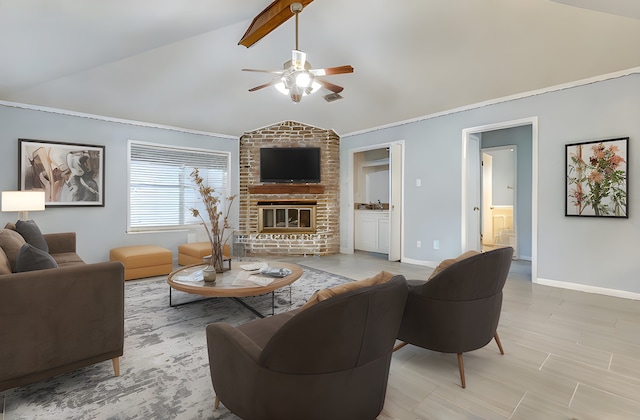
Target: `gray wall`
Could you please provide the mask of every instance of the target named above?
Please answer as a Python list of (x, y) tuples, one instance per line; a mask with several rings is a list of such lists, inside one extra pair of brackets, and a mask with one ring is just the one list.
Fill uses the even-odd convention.
[[(187, 242), (187, 231), (126, 234), (127, 212), (127, 143), (129, 139), (156, 143), (231, 152), (232, 184), (232, 193), (238, 193), (238, 143), (237, 139), (187, 133), (178, 131), (95, 119), (5, 106), (0, 106), (0, 154), (2, 161), (0, 168), (0, 190), (18, 190), (18, 138), (100, 145), (105, 147), (105, 207), (61, 208), (48, 208), (42, 212), (30, 212), (29, 217), (35, 220), (44, 233), (72, 231), (77, 232), (78, 253), (87, 262), (108, 261), (110, 249), (118, 246), (140, 244), (156, 244), (172, 250), (176, 260), (178, 244)], [(17, 213), (0, 213), (1, 228), (9, 221), (16, 221)], [(237, 221), (237, 207), (233, 211)]]
[[(640, 207), (640, 182), (629, 181), (629, 219), (564, 217), (565, 144), (581, 141), (630, 136), (628, 162), (635, 167), (640, 160), (640, 148), (633, 145), (640, 136), (640, 73), (458, 112), (358, 134), (343, 136), (341, 140), (341, 228), (346, 229), (347, 212), (353, 212), (352, 203), (347, 202), (350, 183), (347, 178), (349, 150), (400, 140), (405, 142), (404, 226), (403, 257), (414, 261), (435, 262), (461, 253), (461, 179), (462, 129), (538, 116), (538, 193), (538, 278), (640, 293), (639, 261), (636, 252), (640, 244), (640, 225), (637, 212)], [(25, 138), (105, 145), (106, 206), (98, 208), (54, 208), (31, 214), (45, 232), (77, 231), (80, 256), (90, 262), (107, 260), (109, 248), (128, 244), (155, 243), (176, 251), (178, 243), (186, 242), (188, 232), (135, 234), (126, 234), (126, 145), (128, 139), (228, 151), (232, 152), (232, 168), (238, 168), (238, 140), (43, 112), (0, 106), (0, 151), (3, 163), (0, 167), (0, 190), (12, 190), (17, 188), (18, 138)], [(440, 241), (440, 250), (433, 250), (431, 246), (415, 247), (416, 241), (431, 245), (436, 238)], [(1, 213), (2, 222), (14, 221), (17, 215)], [(232, 190), (237, 192), (238, 178), (234, 173)], [(416, 187), (415, 178), (422, 178), (422, 187)], [(343, 230), (341, 237), (344, 245), (346, 235)]]
[[(640, 148), (633, 145), (640, 137), (640, 75), (636, 72), (629, 75), (504, 102), (348, 136), (341, 137), (342, 214), (341, 225), (344, 229), (348, 204), (347, 166), (349, 150), (397, 140), (405, 140), (405, 177), (403, 254), (405, 259), (430, 262), (457, 256), (461, 251), (461, 132), (465, 129), (538, 116), (539, 168), (537, 176), (538, 190), (538, 280), (549, 280), (640, 293), (639, 261), (637, 251), (640, 244), (640, 225), (638, 218), (640, 203), (640, 182), (629, 181), (629, 219), (564, 217), (565, 173), (565, 144), (581, 141), (630, 136), (629, 161), (633, 167), (640, 161)], [(430, 245), (436, 238), (440, 241), (440, 250), (433, 250), (430, 246), (419, 248), (415, 246), (417, 240)], [(422, 187), (415, 187), (415, 178), (422, 178)], [(343, 247), (346, 235), (343, 231)]]
[(482, 133), (481, 140), (481, 148), (509, 145), (516, 145), (517, 157), (517, 167), (516, 214), (518, 249), (518, 254), (521, 258), (530, 260), (532, 256), (532, 129), (531, 125), (528, 125), (506, 129), (490, 131)]

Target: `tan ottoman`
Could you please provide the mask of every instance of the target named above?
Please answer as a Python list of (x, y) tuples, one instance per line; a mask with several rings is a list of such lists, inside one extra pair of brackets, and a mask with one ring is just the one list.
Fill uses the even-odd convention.
[(170, 250), (154, 245), (141, 245), (137, 246), (129, 246), (114, 248), (110, 250), (110, 261), (120, 261), (124, 266), (124, 276), (125, 280), (137, 279), (141, 278), (168, 274), (173, 270), (172, 253)]
[[(202, 263), (203, 261), (203, 257), (211, 255), (211, 246), (209, 242), (196, 242), (192, 243), (182, 244), (178, 246), (178, 265), (188, 265)], [(230, 248), (228, 244), (225, 244), (223, 248), (223, 260), (224, 262), (228, 261), (229, 269), (231, 265)]]

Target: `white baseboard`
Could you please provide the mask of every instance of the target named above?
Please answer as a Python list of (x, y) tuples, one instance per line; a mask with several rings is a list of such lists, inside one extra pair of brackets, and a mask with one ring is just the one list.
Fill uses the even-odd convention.
[(402, 258), (400, 262), (416, 265), (430, 267), (430, 268), (434, 268), (438, 266), (439, 262), (428, 261), (411, 259), (409, 258)]
[(554, 287), (579, 291), (610, 296), (636, 300), (640, 300), (640, 293), (606, 288), (594, 286), (580, 284), (561, 281), (538, 278), (532, 282), (534, 283)]

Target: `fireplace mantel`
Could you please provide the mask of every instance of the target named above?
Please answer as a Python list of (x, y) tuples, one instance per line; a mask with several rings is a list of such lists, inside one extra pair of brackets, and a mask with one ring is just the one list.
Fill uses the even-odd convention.
[(251, 194), (322, 194), (326, 191), (324, 185), (316, 184), (263, 184), (261, 185), (252, 185), (248, 186), (248, 192)]

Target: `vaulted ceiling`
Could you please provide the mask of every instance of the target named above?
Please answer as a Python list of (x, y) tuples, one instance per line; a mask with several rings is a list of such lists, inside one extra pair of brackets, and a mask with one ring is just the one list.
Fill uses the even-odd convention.
[(299, 44), (314, 68), (352, 64), (355, 73), (326, 78), (344, 87), (341, 100), (329, 103), (319, 93), (302, 99), (298, 105), (271, 88), (249, 93), (248, 88), (270, 81), (270, 74), (240, 72), (241, 68), (281, 69), (294, 47), (294, 19), (289, 20), (250, 48), (237, 45), (254, 17), (272, 0), (108, 0), (1, 0), (0, 5), (0, 100), (69, 110), (235, 136), (278, 121), (295, 120), (345, 134), (476, 103), (640, 66), (640, 0), (415, 0), (402, 2), (385, 0), (313, 0), (300, 15)]

